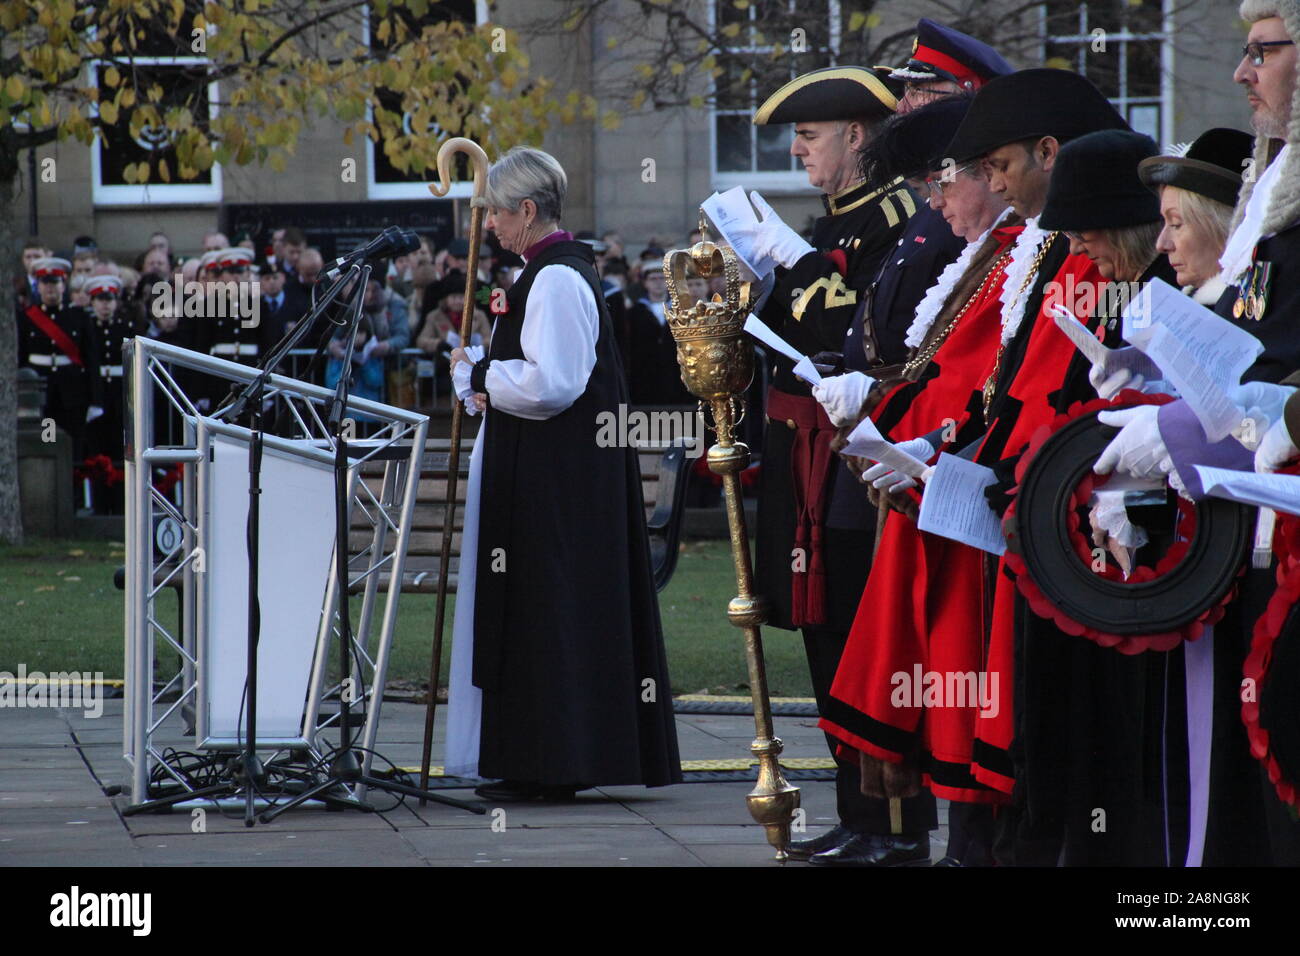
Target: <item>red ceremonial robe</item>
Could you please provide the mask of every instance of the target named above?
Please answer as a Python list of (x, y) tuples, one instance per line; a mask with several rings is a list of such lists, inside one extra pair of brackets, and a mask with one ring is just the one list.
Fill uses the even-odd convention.
[[(971, 746), (975, 716), (988, 689), (981, 681), (984, 622), (981, 551), (919, 531), (910, 517), (890, 511), (831, 693), (831, 704), (819, 725), (852, 747), (893, 763), (918, 754), (925, 782), (936, 795), (963, 801), (985, 801), (1001, 797), (981, 786), (970, 776)], [(1001, 296), (1007, 262), (1002, 257), (1024, 228), (1020, 225), (993, 230), (1001, 244), (991, 258), (989, 272), (942, 343), (920, 383), (904, 383), (887, 394), (872, 417), (894, 441), (927, 434), (961, 418), (969, 397), (991, 374), (1001, 331)], [(968, 679), (938, 675), (970, 675)]]

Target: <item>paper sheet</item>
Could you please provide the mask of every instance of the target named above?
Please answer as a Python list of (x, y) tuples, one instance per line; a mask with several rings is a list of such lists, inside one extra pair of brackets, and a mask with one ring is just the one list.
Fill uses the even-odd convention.
[(997, 481), (992, 469), (943, 452), (927, 484), (922, 500), (918, 521), (918, 529), (944, 537), (996, 555), (1004, 554), (1006, 546), (999, 518), (990, 507), (984, 493), (985, 488)]
[(845, 446), (841, 451), (841, 455), (865, 458), (888, 466), (893, 470), (914, 478), (920, 478), (927, 469), (927, 465), (922, 461), (903, 451), (883, 437), (870, 418), (865, 418), (849, 435)]
[(1241, 376), (1264, 349), (1258, 340), (1161, 280), (1153, 279), (1124, 311), (1124, 337), (1154, 361), (1192, 409), (1211, 441), (1218, 441), (1228, 436), (1240, 422), (1243, 414), (1228, 397), (1229, 391), (1240, 384)]
[(1300, 516), (1300, 475), (1263, 474), (1196, 465), (1195, 469), (1207, 494), (1246, 504), (1269, 508)]
[(737, 186), (723, 193), (716, 192), (700, 205), (710, 224), (710, 232), (716, 235), (734, 250), (744, 266), (752, 275), (744, 278), (762, 278), (773, 272), (777, 263), (773, 258), (756, 256), (753, 247), (753, 238), (760, 224), (760, 220), (743, 187)]
[(1106, 377), (1124, 368), (1136, 375), (1141, 375), (1146, 382), (1161, 378), (1161, 372), (1151, 360), (1138, 349), (1131, 347), (1116, 349), (1108, 348), (1080, 321), (1067, 308), (1055, 303), (1050, 310), (1055, 323), (1091, 364), (1102, 366)]
[(823, 379), (810, 359), (791, 346), (760, 319), (751, 313), (744, 324), (744, 331), (752, 335), (765, 345), (788, 358), (795, 363), (793, 371), (798, 376), (811, 384), (817, 384)]

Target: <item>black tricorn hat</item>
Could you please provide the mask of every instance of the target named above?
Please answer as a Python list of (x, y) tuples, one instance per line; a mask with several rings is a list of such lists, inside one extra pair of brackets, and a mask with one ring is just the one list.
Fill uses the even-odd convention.
[(1128, 125), (1097, 87), (1080, 74), (1053, 68), (1026, 69), (995, 78), (978, 91), (967, 115), (945, 152), (956, 162), (964, 163), (1013, 142), (1050, 136), (1062, 143), (1099, 130), (1128, 130)]
[(857, 66), (837, 66), (812, 71), (788, 82), (771, 95), (755, 112), (753, 119), (755, 125), (862, 119), (881, 119), (893, 113), (897, 106), (897, 99), (873, 69)]
[(1157, 193), (1161, 185), (1168, 185), (1192, 191), (1229, 206), (1235, 206), (1242, 182), (1246, 162), (1253, 157), (1254, 137), (1246, 132), (1229, 128), (1213, 128), (1203, 133), (1181, 154), (1153, 156), (1142, 161), (1137, 171), (1142, 182)]
[(1130, 227), (1160, 221), (1159, 199), (1138, 179), (1139, 162), (1158, 153), (1155, 142), (1149, 137), (1129, 130), (1103, 130), (1082, 136), (1064, 145), (1056, 157), (1045, 206), (1037, 222), (1042, 229), (1079, 231)]

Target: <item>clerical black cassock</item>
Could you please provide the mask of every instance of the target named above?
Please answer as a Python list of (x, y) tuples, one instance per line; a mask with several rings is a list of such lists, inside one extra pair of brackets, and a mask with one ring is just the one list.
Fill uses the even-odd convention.
[[(481, 434), (481, 479), (475, 499), (477, 547), (473, 598), (473, 682), (482, 692), (479, 774), (554, 787), (632, 784), (663, 785), (681, 780), (671, 693), (651, 565), (636, 450), (597, 440), (600, 421), (629, 401), (621, 364), (590, 247), (558, 232), (528, 250), (526, 267), (507, 294), (508, 311), (496, 320), (489, 356), (474, 367), (470, 383), (490, 400)], [(453, 650), (453, 698), (457, 693), (457, 661)], [(457, 641), (463, 634), (458, 606)]]

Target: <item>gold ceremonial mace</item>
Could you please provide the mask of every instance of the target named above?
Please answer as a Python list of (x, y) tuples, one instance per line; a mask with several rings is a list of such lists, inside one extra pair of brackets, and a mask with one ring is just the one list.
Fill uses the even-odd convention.
[[(436, 606), (435, 631), (431, 655), (430, 676), (421, 766), (420, 790), (428, 790), (433, 734), (443, 641), (449, 565), (454, 525), (463, 414), (463, 404), (455, 398), (453, 388), (453, 409), (447, 480), (447, 496), (444, 511)], [(440, 147), (436, 161), (441, 183), (428, 186), (434, 196), (445, 196), (451, 188), (452, 159), (459, 152), (468, 157), (473, 169), (473, 184), (465, 297), (459, 334), (463, 348), (469, 343), (475, 304), (475, 285), (486, 205), (485, 195), (488, 166), (488, 156), (480, 146), (468, 138), (454, 137)], [(421, 799), (421, 807), (427, 802)]]
[[(800, 802), (799, 790), (787, 782), (777, 759), (784, 745), (774, 736), (760, 629), (768, 614), (765, 599), (752, 594), (752, 571), (739, 475), (750, 462), (749, 447), (734, 440), (733, 432), (744, 412), (743, 394), (753, 380), (754, 348), (742, 328), (751, 307), (751, 284), (741, 282), (737, 257), (731, 247), (704, 241), (686, 250), (675, 250), (665, 255), (664, 272), (669, 278), (670, 303), (666, 311), (666, 321), (675, 339), (684, 383), (711, 410), (717, 441), (706, 453), (710, 470), (722, 476), (733, 558), (739, 594), (728, 603), (727, 615), (732, 625), (743, 628), (756, 731), (750, 750), (760, 762), (757, 783), (746, 799), (752, 817), (766, 828), (767, 839), (776, 849), (776, 861), (786, 862), (793, 814)], [(687, 290), (685, 268), (689, 261), (698, 277), (726, 276), (726, 298), (715, 295), (712, 301), (694, 301)]]

